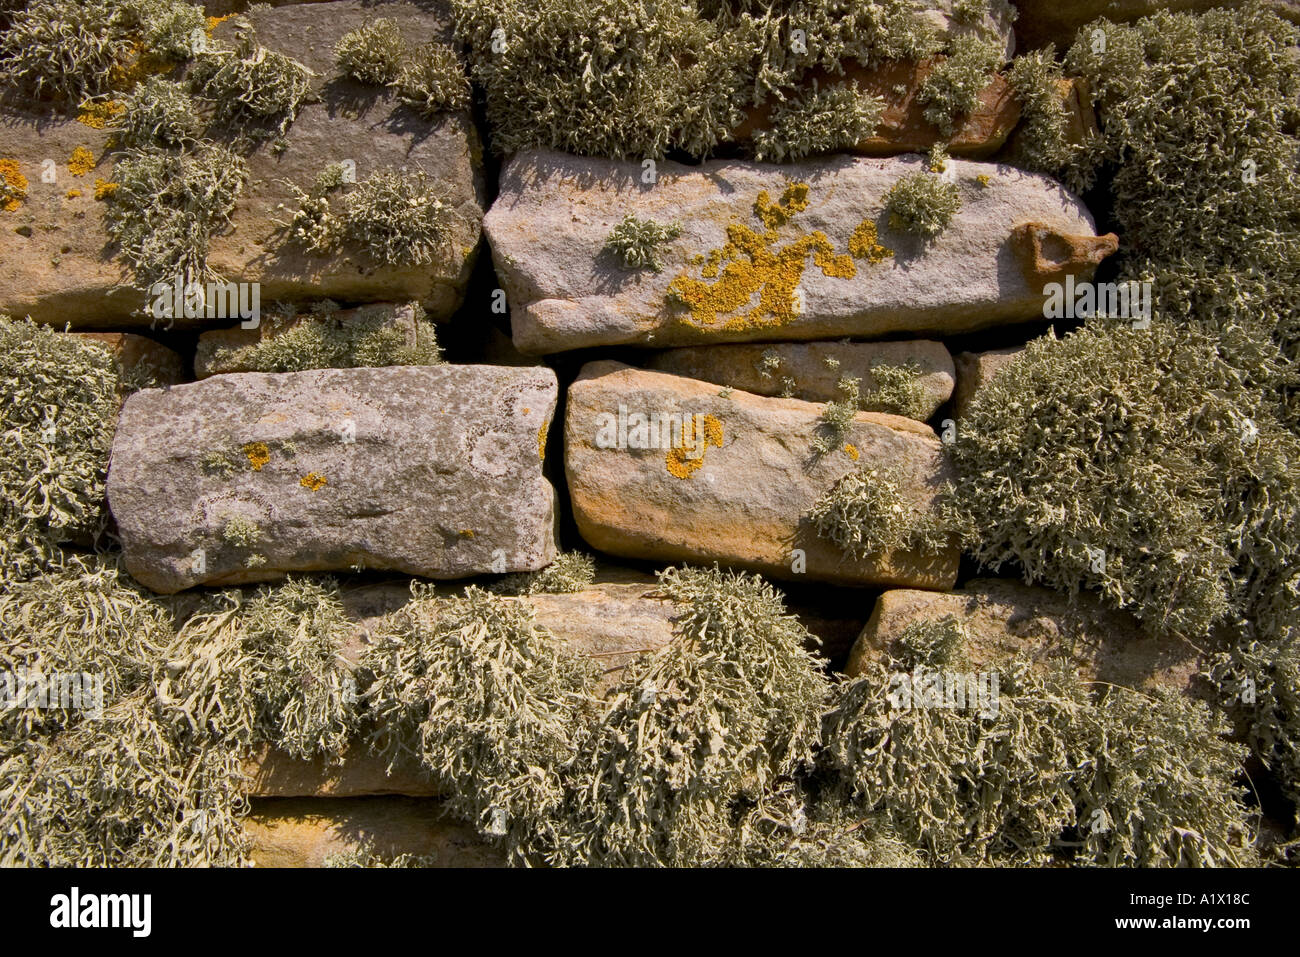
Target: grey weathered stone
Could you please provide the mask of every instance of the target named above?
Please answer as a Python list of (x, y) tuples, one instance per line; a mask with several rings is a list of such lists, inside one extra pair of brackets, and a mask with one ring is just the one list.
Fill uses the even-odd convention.
[[(327, 297), (347, 302), (420, 300), (433, 318), (447, 317), (461, 304), (477, 247), (485, 198), (480, 140), (468, 111), (450, 112), (428, 122), (397, 102), (394, 93), (333, 78), (333, 46), (342, 35), (382, 15), (396, 19), (417, 42), (450, 35), (447, 21), (421, 3), (336, 0), (325, 3), (280, 7), (251, 14), (260, 43), (298, 59), (320, 74), (313, 82), (319, 101), (305, 105), (284, 136), (282, 148), (270, 138), (248, 154), (249, 180), (238, 199), (231, 226), (212, 238), (207, 264), (231, 282), (259, 283), (262, 303)], [(14, 157), (29, 182), (28, 196), (20, 210), (0, 213), (0, 312), (73, 328), (110, 328), (153, 321), (141, 311), (148, 301), (110, 242), (102, 221), (105, 203), (94, 199), (96, 181), (114, 179), (106, 132), (69, 119), (38, 118), (4, 111), (0, 116), (5, 157)], [(452, 235), (440, 260), (426, 266), (388, 266), (359, 248), (347, 247), (327, 255), (309, 253), (287, 242), (283, 225), (297, 205), (288, 183), (308, 191), (326, 165), (352, 159), (359, 182), (381, 168), (421, 168), (443, 189), (457, 216)], [(65, 168), (73, 149), (87, 147), (99, 161), (94, 171), (76, 177)], [(41, 182), (41, 163), (52, 158), (59, 174), (55, 184)], [(175, 319), (176, 326), (229, 325), (229, 320)], [(227, 21), (214, 30), (216, 40), (231, 39), (235, 22)], [(219, 139), (229, 131), (213, 130)]]
[[(1092, 217), (1080, 200), (1051, 178), (998, 164), (950, 160), (945, 174), (956, 181), (964, 203), (948, 227), (932, 241), (891, 229), (884, 196), (898, 179), (926, 168), (926, 159), (916, 155), (879, 159), (838, 156), (819, 161), (780, 165), (718, 160), (692, 166), (660, 162), (655, 184), (643, 182), (643, 164), (574, 157), (547, 151), (532, 151), (515, 155), (502, 170), (500, 194), (484, 220), (499, 275), (509, 299), (515, 344), (524, 352), (543, 353), (600, 345), (672, 346), (747, 340), (796, 340), (878, 336), (895, 332), (952, 334), (1042, 316), (1043, 287), (1027, 275), (1012, 239), (1018, 225), (1031, 222), (1074, 241), (1096, 236)], [(677, 223), (681, 234), (658, 248), (662, 270), (627, 269), (604, 245), (613, 229), (628, 213), (663, 224)], [(768, 209), (769, 232), (759, 214), (759, 201), (779, 204), (792, 181), (808, 185), (807, 206), (784, 221)], [(689, 293), (718, 297), (720, 282), (734, 298), (713, 315), (698, 302), (690, 307), (668, 293), (673, 282), (687, 283)], [(873, 263), (854, 239), (873, 227), (890, 255)], [(1076, 279), (1091, 278), (1093, 263), (1078, 263)], [(727, 252), (729, 229), (742, 240)]]
[[(286, 322), (263, 315), (256, 329), (247, 329), (240, 327), (208, 331), (200, 334), (195, 353), (194, 366), (196, 378), (205, 378), (212, 375), (230, 372), (249, 371), (240, 364), (239, 350), (256, 345), (263, 340), (276, 338), (288, 332), (302, 322), (313, 318), (311, 313), (304, 313)], [(420, 320), (417, 303), (395, 304), (377, 303), (352, 309), (340, 310), (331, 314), (332, 319), (344, 324), (360, 320), (376, 320), (380, 328), (400, 332), (407, 346), (415, 346), (417, 324)]]
[(952, 407), (954, 418), (959, 418), (965, 414), (976, 394), (991, 378), (1013, 361), (1024, 351), (1024, 347), (1017, 346), (977, 353), (969, 352), (960, 353), (955, 359), (956, 381)]
[(871, 369), (878, 364), (901, 366), (914, 362), (921, 370), (916, 383), (924, 395), (926, 410), (917, 417), (925, 421), (951, 396), (954, 386), (953, 359), (941, 343), (925, 340), (893, 342), (863, 343), (855, 342), (740, 344), (679, 348), (654, 355), (647, 364), (650, 369), (729, 386), (759, 395), (791, 397), (816, 402), (826, 402), (842, 398), (837, 384), (842, 377), (860, 378), (863, 395), (877, 387)]
[[(536, 570), (554, 557), (555, 492), (541, 474), (541, 450), (557, 397), (557, 381), (550, 369), (444, 365), (223, 375), (166, 390), (144, 390), (128, 399), (121, 414), (108, 476), (108, 501), (120, 528), (128, 571), (145, 586), (167, 594), (198, 584), (228, 584), (272, 579), (291, 571), (334, 570), (360, 566), (444, 579), (495, 571)], [(258, 541), (239, 545), (238, 526), (252, 524)]]
[(1130, 614), (1105, 607), (1094, 595), (1081, 592), (1073, 603), (1068, 596), (1051, 590), (1002, 579), (977, 579), (950, 593), (901, 589), (887, 591), (879, 597), (872, 615), (853, 648), (846, 671), (851, 677), (862, 673), (868, 662), (878, 658), (911, 622), (935, 620), (952, 614), (962, 625), (966, 635), (965, 654), (973, 667), (996, 667), (1019, 655), (1046, 662), (1060, 656), (1072, 662), (1082, 680), (1115, 684), (1133, 688), (1162, 688), (1190, 692), (1198, 670), (1199, 651), (1185, 640), (1149, 638)]
[[(894, 550), (857, 561), (817, 534), (807, 514), (818, 498), (855, 467), (876, 463), (898, 466), (905, 481), (906, 508), (930, 509), (949, 471), (938, 440), (930, 428), (899, 416), (860, 412), (845, 437), (846, 447), (818, 457), (812, 448), (823, 406), (792, 399), (765, 398), (737, 391), (724, 398), (716, 385), (605, 361), (587, 364), (569, 391), (565, 427), (566, 475), (578, 530), (590, 545), (612, 554), (663, 561), (719, 562), (793, 580), (820, 580), (848, 584), (892, 584), (933, 588), (951, 588), (957, 572), (958, 550), (954, 546), (935, 553)], [(621, 404), (628, 413), (699, 416), (703, 458), (690, 459), (680, 449), (597, 447), (604, 416), (617, 416)], [(796, 549), (806, 556), (806, 572), (794, 571)]]

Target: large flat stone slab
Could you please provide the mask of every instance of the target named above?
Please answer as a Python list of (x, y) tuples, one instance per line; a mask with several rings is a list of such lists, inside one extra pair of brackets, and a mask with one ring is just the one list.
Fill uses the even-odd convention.
[(165, 390), (143, 390), (127, 400), (119, 421), (108, 478), (108, 501), (120, 528), (128, 571), (145, 586), (167, 594), (199, 584), (220, 585), (274, 579), (288, 572), (376, 568), (441, 579), (542, 568), (554, 558), (555, 492), (542, 475), (540, 450), (555, 407), (558, 384), (550, 369), (447, 365), (224, 375)]
[[(855, 560), (818, 534), (807, 515), (814, 503), (849, 471), (872, 464), (898, 466), (904, 480), (905, 507), (919, 512), (932, 507), (941, 485), (950, 475), (938, 438), (928, 426), (897, 416), (859, 412), (845, 437), (845, 448), (818, 456), (812, 448), (823, 406), (798, 400), (760, 397), (736, 390), (723, 398), (717, 385), (604, 361), (587, 364), (569, 390), (565, 429), (565, 466), (578, 531), (591, 546), (616, 555), (661, 561), (718, 562), (782, 578), (864, 585), (897, 584), (926, 588), (951, 588), (957, 572), (958, 552), (954, 546), (931, 554), (894, 549)], [(703, 456), (694, 460), (679, 447), (636, 448), (636, 440), (602, 449), (600, 433), (623, 406), (627, 422), (634, 413), (687, 416), (702, 423)]]
[[(731, 341), (871, 338), (898, 332), (950, 334), (1042, 317), (1043, 278), (1026, 265), (1024, 224), (1037, 223), (1036, 236), (1059, 236), (1063, 249), (1088, 248), (1096, 235), (1093, 219), (1081, 201), (1053, 179), (999, 164), (949, 160), (946, 173), (958, 187), (963, 204), (947, 228), (932, 240), (892, 229), (884, 197), (899, 179), (927, 168), (927, 160), (917, 154), (880, 160), (845, 156), (785, 165), (716, 160), (693, 166), (661, 162), (652, 183), (645, 182), (643, 164), (574, 157), (545, 150), (517, 154), (502, 170), (500, 194), (483, 221), (499, 276), (508, 295), (515, 343), (524, 352), (543, 353), (619, 343), (660, 347)], [(604, 244), (627, 214), (664, 225), (676, 224), (681, 232), (656, 250), (662, 269), (628, 269)], [(1095, 269), (1096, 259), (1059, 264), (1077, 278), (1089, 278)], [(872, 253), (873, 237), (884, 250)]]

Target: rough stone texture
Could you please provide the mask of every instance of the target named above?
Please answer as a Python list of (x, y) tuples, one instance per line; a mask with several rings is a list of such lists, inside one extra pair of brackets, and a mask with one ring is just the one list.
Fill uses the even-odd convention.
[(968, 639), (966, 651), (973, 666), (995, 666), (1019, 654), (1039, 660), (1064, 654), (1074, 663), (1081, 678), (1135, 688), (1189, 690), (1198, 670), (1198, 651), (1190, 643), (1172, 639), (1156, 639), (1145, 636), (1133, 616), (1104, 607), (1094, 596), (1083, 592), (1072, 606), (1069, 597), (1051, 590), (1000, 579), (976, 579), (955, 592), (943, 593), (912, 590), (891, 590), (881, 595), (851, 654), (846, 673), (856, 676), (894, 640), (910, 622), (954, 615), (964, 626)]
[(439, 867), (505, 867), (504, 856), (481, 840), (473, 829), (445, 815), (441, 801), (401, 797), (378, 797), (372, 798), (256, 800), (243, 825), (252, 845), (251, 856), (257, 867), (322, 867), (331, 857), (369, 849), (388, 858), (404, 853), (430, 858), (426, 863)]
[(961, 353), (955, 358), (956, 385), (953, 395), (952, 411), (954, 419), (958, 419), (965, 414), (978, 390), (984, 386), (996, 373), (1009, 364), (1024, 351), (1023, 347), (1011, 347), (978, 353), (968, 352)]
[[(888, 61), (874, 68), (865, 68), (853, 60), (843, 64), (843, 76), (819, 69), (811, 71), (805, 81), (810, 86), (814, 80), (822, 87), (854, 82), (864, 92), (881, 98), (885, 105), (874, 134), (847, 150), (869, 156), (889, 156), (902, 153), (927, 151), (937, 142), (944, 142), (950, 155), (979, 159), (987, 158), (1002, 146), (1020, 120), (1020, 105), (1006, 78), (999, 74), (992, 77), (989, 84), (981, 93), (977, 107), (958, 122), (951, 137), (945, 138), (924, 116), (925, 107), (919, 100), (921, 86), (941, 58), (920, 62)], [(734, 138), (743, 141), (750, 139), (755, 131), (770, 128), (771, 103), (748, 109), (745, 122), (735, 131)]]
[[(199, 337), (194, 360), (195, 376), (200, 379), (223, 373), (243, 371), (230, 353), (245, 347), (254, 345), (265, 339), (272, 339), (289, 331), (301, 322), (312, 319), (311, 313), (303, 313), (290, 322), (276, 323), (264, 316), (256, 329), (238, 327), (204, 332)], [(331, 317), (343, 323), (379, 317), (382, 327), (400, 329), (404, 334), (407, 346), (415, 346), (417, 323), (417, 303), (391, 304), (380, 303), (336, 312)]]
[[(341, 35), (381, 15), (395, 18), (419, 41), (449, 34), (445, 20), (413, 3), (370, 3), (357, 0), (283, 7), (252, 14), (262, 44), (294, 57), (321, 74), (314, 82), (321, 101), (306, 105), (284, 137), (286, 146), (278, 156), (270, 139), (247, 156), (250, 176), (236, 206), (231, 226), (213, 238), (207, 263), (231, 282), (260, 282), (262, 302), (328, 297), (344, 302), (418, 300), (434, 319), (449, 316), (461, 303), (473, 263), (486, 196), (481, 169), (481, 145), (469, 112), (447, 113), (429, 123), (401, 105), (390, 93), (331, 77), (334, 44)], [(112, 180), (113, 159), (106, 157), (106, 134), (70, 119), (39, 118), (0, 112), (1, 157), (15, 157), (29, 182), (28, 199), (20, 210), (0, 214), (0, 313), (76, 328), (100, 328), (152, 322), (141, 310), (147, 300), (110, 244), (102, 222), (104, 203), (94, 199), (95, 179)], [(444, 258), (429, 266), (397, 267), (379, 264), (366, 251), (350, 247), (329, 255), (310, 254), (286, 242), (282, 223), (296, 207), (288, 182), (308, 190), (324, 166), (350, 159), (355, 162), (358, 181), (385, 167), (420, 167), (444, 188), (458, 220)], [(67, 160), (78, 145), (100, 157), (96, 170), (78, 178), (67, 171)], [(48, 158), (57, 163), (57, 183), (41, 182), (41, 163)], [(176, 319), (176, 325), (228, 325), (229, 321)], [(213, 37), (230, 39), (233, 23), (219, 24)], [(212, 130), (218, 139), (228, 131)]]
[[(1016, 5), (1020, 14), (1015, 26), (1017, 41), (1022, 50), (1034, 49), (1053, 42), (1062, 53), (1072, 44), (1079, 28), (1100, 17), (1105, 17), (1114, 22), (1128, 22), (1164, 9), (1174, 12), (1201, 12), (1217, 7), (1240, 7), (1246, 0), (1017, 0)], [(1300, 22), (1300, 3), (1295, 0), (1264, 0), (1265, 7), (1293, 22)]]
[[(766, 396), (780, 396), (793, 382), (790, 397), (818, 403), (842, 398), (837, 385), (841, 377), (859, 377), (863, 395), (877, 387), (870, 369), (880, 363), (899, 367), (913, 361), (922, 370), (917, 382), (928, 401), (928, 411), (920, 418), (927, 419), (951, 396), (954, 386), (954, 368), (951, 356), (941, 343), (925, 340), (866, 343), (848, 342), (720, 345), (671, 350), (655, 355), (648, 364), (650, 369), (715, 383)], [(762, 364), (765, 354), (777, 356), (779, 365), (765, 374)], [(828, 365), (827, 359), (838, 361), (838, 365)]]
[(129, 378), (135, 373), (148, 374), (155, 381), (162, 385), (178, 384), (183, 379), (183, 364), (180, 357), (175, 351), (148, 337), (133, 334), (113, 333), (73, 333), (82, 339), (101, 344), (113, 354), (121, 366), (125, 377)]
[[(557, 382), (551, 370), (484, 366), (438, 366), (323, 370), (283, 374), (235, 373), (173, 388), (138, 392), (125, 403), (115, 438), (108, 479), (108, 501), (120, 528), (128, 571), (145, 586), (167, 594), (198, 584), (220, 585), (273, 579), (289, 571), (337, 570), (360, 566), (444, 579), (495, 571), (536, 570), (554, 557), (555, 493), (541, 473), (540, 448), (556, 404)], [(240, 548), (222, 538), (233, 515), (258, 526), (262, 541)]]
[[(591, 546), (613, 554), (662, 561), (720, 562), (781, 578), (855, 584), (905, 584), (910, 587), (949, 588), (955, 580), (958, 556), (955, 546), (931, 555), (898, 550), (856, 561), (819, 536), (806, 515), (817, 499), (857, 465), (898, 464), (906, 478), (908, 504), (917, 510), (929, 508), (949, 473), (938, 439), (928, 427), (898, 416), (859, 412), (846, 438), (858, 460), (846, 448), (818, 458), (812, 447), (822, 406), (793, 399), (765, 398), (738, 391), (723, 399), (716, 385), (604, 361), (587, 364), (569, 391), (565, 430), (566, 473), (578, 530)], [(671, 449), (597, 448), (596, 439), (603, 413), (617, 415), (621, 403), (628, 412), (712, 416), (720, 427), (722, 447), (710, 444), (696, 468), (682, 477), (674, 473)], [(792, 572), (793, 550), (806, 552), (806, 573)]]
[(1032, 286), (1063, 281), (1067, 275), (1079, 275), (1093, 270), (1100, 262), (1118, 249), (1118, 236), (1112, 233), (1101, 235), (1067, 233), (1048, 224), (1033, 222), (1019, 225), (1012, 234), (1012, 243), (1019, 261), (1025, 281)]
[[(1094, 235), (1093, 220), (1084, 205), (1055, 180), (1001, 165), (949, 160), (947, 173), (959, 186), (964, 204), (947, 229), (931, 242), (889, 229), (883, 198), (896, 181), (927, 166), (921, 156), (875, 159), (838, 156), (814, 162), (779, 165), (717, 160), (690, 167), (668, 161), (658, 165), (656, 185), (643, 183), (641, 163), (570, 157), (547, 150), (517, 154), (502, 170), (500, 195), (484, 220), (497, 270), (509, 298), (514, 340), (522, 352), (539, 353), (611, 344), (673, 346), (725, 341), (874, 337), (893, 332), (957, 333), (1042, 316), (1042, 286), (1026, 282), (1011, 236), (1018, 225), (1033, 221), (1066, 235)], [(757, 268), (742, 256), (736, 270), (752, 271), (766, 297), (710, 318), (668, 298), (669, 285), (679, 276), (714, 286), (718, 279), (702, 279), (710, 253), (728, 243), (728, 227), (752, 229), (758, 243), (766, 240), (755, 206), (763, 191), (776, 204), (791, 180), (809, 184), (808, 206), (774, 231), (772, 243), (759, 251)], [(611, 230), (628, 214), (681, 227), (680, 237), (658, 247), (662, 271), (626, 269), (604, 246)], [(895, 253), (877, 263), (847, 258), (851, 237), (865, 222), (876, 226), (880, 243)], [(812, 243), (821, 232), (839, 258), (832, 272), (853, 270), (852, 278), (826, 275), (798, 245)], [(1076, 279), (1090, 279), (1093, 270), (1085, 266)]]

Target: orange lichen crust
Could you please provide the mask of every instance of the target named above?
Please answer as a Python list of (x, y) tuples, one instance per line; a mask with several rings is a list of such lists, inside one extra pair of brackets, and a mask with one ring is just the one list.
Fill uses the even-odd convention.
[(0, 183), (4, 188), (0, 190), (0, 207), (3, 211), (12, 212), (18, 210), (22, 205), (27, 193), (28, 181), (20, 171), (17, 161), (12, 159), (0, 159)]
[(72, 174), (79, 177), (88, 174), (95, 168), (96, 160), (93, 152), (85, 147), (79, 146), (72, 151), (66, 167)]
[(301, 478), (299, 484), (310, 491), (314, 492), (327, 485), (327, 479), (323, 476), (315, 472), (311, 472)]
[(702, 423), (702, 440), (699, 457), (691, 457), (688, 450), (696, 445), (696, 416), (686, 416), (683, 423), (682, 442), (668, 451), (666, 458), (666, 468), (669, 473), (680, 479), (687, 479), (703, 465), (705, 452), (710, 445), (718, 447), (723, 447), (724, 436), (722, 423), (714, 415), (704, 415)]
[(120, 184), (97, 178), (95, 183), (94, 198), (101, 201), (108, 198), (118, 191)]
[(243, 445), (242, 451), (249, 461), (251, 468), (255, 471), (260, 471), (270, 460), (270, 450), (264, 442), (253, 442)]
[(860, 453), (856, 446), (850, 443), (846, 443), (844, 447), (845, 453), (854, 461), (858, 461), (860, 457)]
[(77, 115), (77, 121), (94, 129), (103, 130), (111, 120), (124, 112), (126, 108), (122, 102), (115, 100), (107, 100), (84, 104)]
[(855, 229), (849, 241), (848, 247), (850, 255), (857, 259), (864, 259), (873, 264), (878, 264), (886, 258), (893, 257), (894, 251), (878, 243), (878, 234), (876, 225), (873, 221), (864, 219)]
[[(691, 321), (700, 326), (716, 326), (721, 320), (723, 330), (736, 331), (781, 326), (797, 318), (803, 307), (797, 291), (811, 253), (814, 264), (826, 277), (852, 279), (858, 272), (852, 256), (836, 253), (830, 239), (822, 231), (814, 231), (775, 249), (779, 230), (809, 205), (809, 186), (804, 183), (793, 183), (786, 188), (779, 202), (773, 203), (767, 191), (760, 191), (754, 205), (754, 214), (766, 228), (761, 233), (740, 222), (726, 226), (727, 244), (691, 261), (700, 267), (700, 280), (683, 273), (675, 278), (669, 286), (669, 295), (688, 307)], [(732, 316), (752, 302), (757, 294), (757, 303), (747, 310)]]
[(175, 64), (169, 58), (148, 49), (144, 43), (138, 41), (133, 44), (124, 61), (109, 69), (109, 80), (113, 90), (130, 91), (141, 81), (152, 75), (162, 74), (170, 71)]
[(81, 197), (83, 194), (82, 190), (73, 188), (68, 190), (65, 198), (72, 199)]

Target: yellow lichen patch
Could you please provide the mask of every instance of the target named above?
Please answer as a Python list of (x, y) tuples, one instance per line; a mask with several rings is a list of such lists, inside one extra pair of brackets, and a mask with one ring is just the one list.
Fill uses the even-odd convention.
[(784, 225), (797, 214), (805, 210), (809, 203), (810, 186), (806, 183), (791, 183), (786, 188), (779, 203), (773, 204), (767, 191), (760, 191), (754, 205), (754, 213), (770, 231)]
[(720, 318), (749, 304), (757, 293), (758, 303), (747, 311), (726, 321), (723, 326), (727, 331), (783, 325), (794, 319), (801, 312), (794, 295), (805, 270), (809, 252), (825, 276), (851, 279), (857, 270), (849, 257), (836, 254), (827, 236), (818, 230), (779, 249), (771, 249), (776, 237), (773, 231), (760, 234), (741, 224), (733, 224), (727, 228), (728, 242), (720, 252), (719, 261), (724, 262), (720, 277), (712, 285), (685, 275), (678, 276), (669, 287), (671, 293), (687, 305), (695, 322), (707, 326), (717, 324)]
[(300, 479), (300, 485), (310, 491), (314, 492), (327, 485), (327, 479), (323, 476), (314, 472), (310, 472)]
[(113, 66), (109, 71), (110, 84), (114, 90), (127, 91), (132, 89), (141, 81), (149, 76), (168, 72), (174, 64), (169, 58), (149, 49), (139, 41), (133, 44), (124, 61)]
[(538, 430), (538, 446), (539, 458), (544, 462), (545, 456), (545, 451), (548, 423), (544, 423)]
[(71, 199), (78, 198), (82, 196), (83, 194), (82, 190), (73, 188), (67, 191), (66, 198)]
[(222, 16), (208, 16), (206, 24), (206, 31), (210, 36), (218, 25), (234, 16), (233, 14)]
[(858, 259), (864, 259), (873, 264), (877, 264), (894, 255), (894, 251), (879, 244), (877, 228), (873, 221), (864, 219), (855, 229), (849, 241), (848, 247), (850, 255)]
[(92, 171), (96, 164), (96, 159), (92, 151), (79, 145), (72, 152), (67, 164), (68, 169), (74, 176), (83, 176)]
[(702, 423), (701, 434), (698, 444), (698, 455), (692, 455), (691, 451), (697, 446), (696, 427), (697, 416), (686, 416), (683, 425), (682, 442), (668, 451), (666, 458), (666, 468), (669, 473), (680, 479), (687, 479), (703, 465), (705, 452), (710, 445), (718, 447), (723, 447), (724, 435), (722, 423), (713, 415), (704, 415)]
[(976, 176), (976, 180), (981, 186), (986, 188), (990, 186), (991, 182), (991, 177), (987, 174), (980, 174)]
[(255, 471), (259, 471), (270, 461), (270, 450), (264, 442), (253, 442), (243, 445), (242, 451), (249, 461), (251, 468)]
[(95, 183), (94, 198), (97, 200), (104, 200), (116, 193), (120, 187), (120, 184), (97, 178)]
[(463, 529), (459, 531), (459, 535), (464, 538), (471, 539), (475, 537), (476, 533), (471, 529)]
[(27, 194), (28, 181), (22, 173), (16, 160), (10, 159), (0, 159), (0, 208), (10, 213), (20, 208)]
[(122, 102), (115, 100), (107, 100), (84, 104), (81, 108), (77, 117), (77, 121), (89, 127), (100, 130), (105, 129), (108, 122), (125, 111), (125, 106)]
[(854, 461), (858, 461), (860, 456), (859, 451), (856, 446), (850, 443), (846, 443), (844, 447), (845, 453)]

